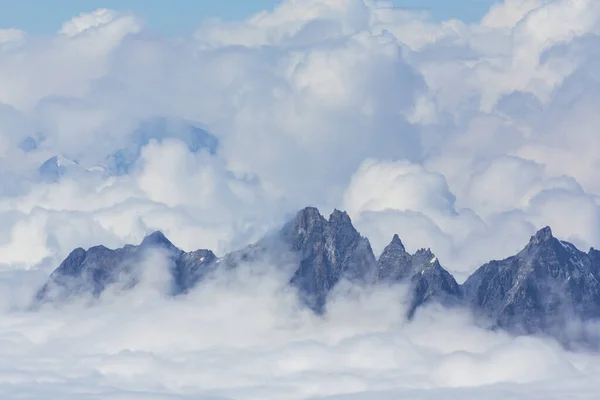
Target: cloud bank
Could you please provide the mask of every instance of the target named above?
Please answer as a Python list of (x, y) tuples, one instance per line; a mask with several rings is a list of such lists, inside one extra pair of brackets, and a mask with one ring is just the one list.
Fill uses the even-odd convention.
[[(137, 244), (150, 230), (161, 229), (178, 246), (186, 250), (209, 248), (220, 254), (256, 240), (305, 205), (346, 209), (378, 254), (397, 232), (409, 251), (429, 246), (459, 281), (487, 260), (515, 254), (539, 226), (551, 225), (556, 236), (585, 248), (600, 245), (598, 137), (600, 4), (593, 0), (507, 0), (492, 7), (480, 23), (468, 24), (455, 20), (433, 23), (427, 16), (364, 0), (290, 0), (241, 22), (205, 21), (191, 37), (162, 38), (146, 30), (138, 17), (103, 9), (73, 17), (55, 35), (39, 37), (12, 28), (0, 29), (0, 253), (3, 317), (0, 329), (3, 346), (0, 392), (6, 399), (21, 394), (30, 398), (150, 399), (223, 398), (239, 399), (372, 398), (594, 398), (599, 361), (595, 355), (568, 352), (540, 338), (514, 338), (477, 329), (467, 317), (429, 308), (410, 325), (401, 320), (403, 294), (397, 291), (341, 295), (325, 321), (299, 311), (277, 272), (216, 280), (181, 301), (167, 300), (151, 284), (130, 295), (105, 299), (96, 307), (26, 313), (21, 310), (45, 276), (76, 246)], [(40, 181), (36, 168), (55, 155), (76, 161), (81, 173), (66, 173), (56, 182)], [(208, 131), (218, 143), (215, 150), (184, 141), (190, 126)], [(140, 142), (139, 130), (158, 118), (176, 122), (162, 126), (162, 134)], [(107, 167), (125, 152), (134, 158), (124, 174)]]

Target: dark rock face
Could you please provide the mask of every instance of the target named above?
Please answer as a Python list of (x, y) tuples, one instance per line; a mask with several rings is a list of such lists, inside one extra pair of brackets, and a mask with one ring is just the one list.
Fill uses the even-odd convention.
[(211, 250), (202, 249), (191, 252), (183, 252), (174, 265), (172, 272), (174, 284), (174, 289), (175, 293), (184, 293), (190, 290), (200, 281), (217, 268), (217, 258)]
[(241, 249), (229, 253), (224, 256), (220, 263), (222, 268), (229, 269), (233, 269), (245, 264), (250, 264), (258, 262), (271, 262), (272, 251), (277, 248), (277, 242), (270, 240), (262, 240), (257, 243), (251, 244)]
[(152, 249), (160, 249), (170, 260), (174, 294), (185, 293), (217, 268), (232, 269), (244, 264), (259, 262), (293, 265), (294, 271), (290, 283), (297, 288), (302, 299), (309, 307), (318, 312), (323, 312), (328, 293), (342, 279), (373, 283), (376, 278), (376, 261), (369, 242), (357, 232), (346, 213), (335, 210), (327, 221), (315, 208), (306, 208), (300, 212), (278, 232), (240, 250), (230, 253), (219, 259), (209, 250), (199, 250), (187, 253), (178, 249), (160, 232), (155, 232), (145, 238), (139, 246), (130, 245), (114, 250), (99, 246), (87, 250), (75, 249), (50, 277), (49, 281), (38, 293), (37, 300), (50, 300), (83, 293), (101, 294), (108, 286), (118, 284), (128, 288), (139, 282), (139, 267), (148, 251)]
[(300, 254), (299, 266), (291, 280), (291, 284), (298, 288), (301, 298), (313, 309), (318, 312), (323, 312), (327, 295), (338, 282), (344, 278), (354, 281), (367, 282), (373, 282), (376, 274), (376, 260), (368, 240), (360, 235), (353, 226), (348, 215), (336, 209), (327, 221), (316, 208), (309, 207), (301, 211), (281, 229), (280, 236), (283, 242), (287, 244), (292, 251)]
[(51, 275), (48, 282), (41, 288), (36, 297), (38, 301), (60, 300), (73, 296), (86, 293), (97, 297), (110, 286), (116, 285), (120, 288), (125, 289), (132, 287), (138, 283), (142, 273), (140, 269), (143, 265), (145, 257), (150, 256), (152, 251), (160, 251), (170, 265), (170, 271), (173, 278), (172, 294), (179, 294), (187, 291), (209, 272), (216, 261), (216, 256), (209, 250), (199, 250), (188, 253), (182, 251), (177, 248), (160, 232), (154, 232), (145, 238), (139, 246), (127, 245), (122, 248), (113, 250), (102, 246), (96, 246), (86, 250), (79, 248), (74, 250)]
[(573, 318), (589, 319), (600, 317), (600, 275), (599, 252), (593, 249), (587, 254), (580, 251), (570, 243), (561, 241), (553, 237), (550, 228), (546, 227), (537, 232), (530, 240), (526, 247), (516, 255), (500, 261), (493, 261), (482, 266), (464, 283), (464, 291), (466, 298), (477, 314), (483, 315), (489, 318), (498, 326), (519, 333), (531, 333), (542, 332), (554, 334), (561, 330), (568, 321)]
[(86, 250), (79, 248), (74, 250), (51, 275), (48, 282), (41, 288), (36, 297), (38, 301), (61, 300), (69, 297), (87, 293), (97, 296), (101, 294), (109, 285), (119, 283), (127, 286), (133, 284), (134, 277), (133, 270), (135, 265), (140, 262), (138, 252), (131, 247), (126, 247), (116, 250), (112, 250), (102, 246), (96, 246)]
[(408, 316), (412, 317), (418, 307), (433, 300), (445, 305), (468, 304), (476, 314), (492, 321), (492, 325), (518, 333), (546, 333), (561, 339), (561, 329), (574, 318), (584, 320), (600, 318), (600, 251), (592, 249), (586, 254), (567, 242), (556, 240), (548, 227), (540, 230), (518, 254), (501, 261), (492, 261), (482, 266), (460, 287), (429, 249), (422, 249), (411, 255), (406, 250), (399, 237), (395, 235), (378, 260), (374, 257), (369, 241), (357, 232), (346, 213), (335, 210), (327, 220), (313, 206), (302, 210), (280, 230), (243, 249), (229, 253), (219, 260), (211, 250), (185, 252), (177, 248), (160, 231), (149, 235), (137, 246), (129, 245), (113, 250), (100, 246), (84, 249), (75, 249), (51, 275), (48, 282), (37, 294), (37, 301), (50, 301), (84, 293), (98, 296), (110, 286), (126, 289), (139, 283), (145, 258), (153, 251), (159, 251), (169, 263), (173, 295), (185, 293), (214, 271), (250, 266), (254, 263), (269, 263), (278, 267), (290, 266), (290, 282), (307, 306), (319, 313), (325, 310), (327, 297), (333, 288), (343, 279), (368, 284), (406, 282), (411, 284), (412, 295)]
[(447, 305), (456, 304), (461, 297), (461, 289), (451, 274), (441, 266), (436, 256), (428, 249), (420, 249), (413, 255), (409, 254), (405, 249), (398, 235), (394, 235), (390, 244), (385, 248), (378, 261), (378, 281), (387, 283), (400, 282), (410, 282), (412, 289), (412, 296), (408, 313), (409, 319), (419, 306), (430, 301), (437, 301)]

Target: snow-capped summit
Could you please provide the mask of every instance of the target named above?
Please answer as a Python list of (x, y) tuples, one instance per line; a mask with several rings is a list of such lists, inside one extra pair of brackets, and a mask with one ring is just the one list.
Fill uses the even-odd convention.
[(38, 168), (37, 172), (41, 179), (47, 182), (57, 182), (61, 177), (71, 173), (79, 171), (83, 169), (78, 162), (61, 155), (56, 155), (47, 160)]
[(91, 174), (103, 176), (109, 174), (105, 167), (101, 166), (94, 166), (90, 168), (86, 168), (76, 161), (62, 155), (56, 155), (45, 161), (37, 170), (37, 175), (42, 181), (50, 183), (58, 182), (62, 177), (74, 177), (86, 174), (91, 175)]

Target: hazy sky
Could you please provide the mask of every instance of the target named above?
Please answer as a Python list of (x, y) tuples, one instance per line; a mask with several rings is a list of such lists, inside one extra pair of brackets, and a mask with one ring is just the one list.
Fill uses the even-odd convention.
[[(226, 20), (241, 19), (253, 13), (274, 7), (280, 1), (276, 0), (176, 0), (166, 1), (150, 0), (59, 0), (55, 1), (33, 0), (21, 0), (17, 2), (8, 0), (0, 0), (0, 28), (18, 28), (33, 34), (43, 34), (56, 32), (64, 21), (83, 12), (89, 12), (99, 8), (108, 8), (121, 11), (131, 11), (144, 19), (149, 29), (160, 33), (173, 35), (182, 34), (196, 28), (203, 19), (215, 17)], [(390, 0), (396, 6), (414, 9), (428, 9), (435, 19), (459, 18), (464, 21), (477, 21), (495, 0)]]

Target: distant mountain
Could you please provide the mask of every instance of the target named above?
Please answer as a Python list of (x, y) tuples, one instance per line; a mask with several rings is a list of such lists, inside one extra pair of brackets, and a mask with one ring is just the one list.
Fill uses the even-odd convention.
[(37, 170), (38, 175), (43, 181), (50, 182), (56, 182), (63, 176), (74, 172), (78, 172), (83, 169), (78, 163), (63, 156), (58, 155), (50, 158), (43, 163)]
[[(37, 173), (41, 180), (48, 182), (57, 182), (64, 176), (88, 172), (117, 176), (128, 174), (139, 159), (143, 147), (149, 144), (151, 140), (162, 141), (166, 139), (178, 139), (188, 147), (189, 151), (194, 153), (204, 151), (214, 155), (217, 151), (219, 144), (217, 137), (189, 121), (171, 118), (153, 118), (141, 122), (132, 134), (128, 137), (127, 144), (107, 156), (101, 164), (86, 169), (76, 161), (62, 155), (56, 155), (47, 160), (38, 168)], [(25, 152), (35, 152), (46, 138), (41, 135), (27, 137), (19, 143), (19, 148)]]
[(115, 285), (123, 289), (135, 286), (139, 280), (144, 259), (150, 250), (160, 250), (169, 264), (173, 295), (186, 293), (211, 273), (220, 269), (242, 268), (253, 263), (268, 263), (283, 267), (292, 266), (289, 283), (297, 289), (300, 299), (316, 313), (326, 312), (327, 297), (340, 281), (347, 280), (368, 285), (405, 283), (411, 288), (408, 312), (409, 319), (424, 304), (435, 302), (448, 306), (469, 306), (474, 314), (491, 322), (493, 326), (517, 333), (546, 333), (566, 341), (564, 328), (572, 319), (587, 320), (600, 318), (600, 251), (592, 249), (586, 254), (571, 244), (554, 238), (549, 227), (541, 229), (518, 254), (501, 261), (491, 261), (475, 271), (461, 287), (441, 265), (437, 257), (428, 249), (420, 249), (414, 254), (409, 254), (396, 234), (377, 261), (367, 239), (360, 235), (345, 212), (335, 210), (326, 220), (315, 207), (307, 207), (299, 212), (279, 230), (253, 244), (219, 258), (210, 250), (184, 252), (176, 247), (160, 232), (151, 233), (138, 247), (130, 245), (114, 250), (99, 246), (74, 250), (51, 275), (45, 286), (38, 292), (37, 300), (42, 302), (68, 298), (83, 293), (99, 296), (108, 286)]
[(18, 145), (18, 146), (22, 151), (26, 152), (30, 152), (34, 151), (39, 148), (40, 144), (46, 139), (43, 135), (32, 135), (34, 136), (29, 136), (23, 139)]
[(218, 139), (212, 134), (188, 121), (176, 119), (164, 118), (154, 118), (142, 122), (138, 128), (132, 134), (128, 144), (107, 157), (104, 164), (107, 170), (113, 175), (123, 175), (129, 173), (141, 154), (141, 149), (145, 146), (152, 140), (162, 141), (168, 138), (179, 139), (188, 147), (189, 151), (194, 153), (205, 150), (211, 154), (215, 154), (217, 150), (219, 143)]
[(102, 167), (99, 166), (90, 168), (86, 168), (79, 164), (78, 162), (61, 155), (57, 155), (50, 158), (40, 165), (37, 170), (37, 176), (41, 181), (49, 183), (57, 182), (64, 177), (80, 177), (85, 175), (96, 174), (104, 175), (107, 171)]

